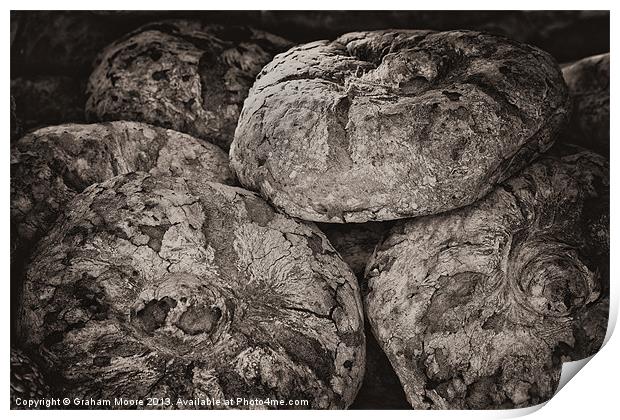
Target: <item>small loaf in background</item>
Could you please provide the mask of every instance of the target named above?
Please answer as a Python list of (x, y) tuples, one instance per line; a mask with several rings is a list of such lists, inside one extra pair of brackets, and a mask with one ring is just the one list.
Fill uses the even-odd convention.
[(570, 123), (563, 138), (567, 142), (573, 143), (587, 148), (609, 158), (610, 151), (610, 54), (608, 53), (582, 59), (563, 67), (563, 73), (572, 101), (573, 108)]
[(227, 150), (232, 141), (241, 106), (256, 75), (273, 56), (291, 46), (288, 41), (265, 32), (246, 27), (236, 26), (205, 25), (195, 21), (180, 20), (150, 23), (121, 38), (105, 48), (98, 58), (93, 72), (88, 80), (86, 110), (90, 120), (101, 121), (123, 119), (142, 121), (183, 132), (209, 141)]

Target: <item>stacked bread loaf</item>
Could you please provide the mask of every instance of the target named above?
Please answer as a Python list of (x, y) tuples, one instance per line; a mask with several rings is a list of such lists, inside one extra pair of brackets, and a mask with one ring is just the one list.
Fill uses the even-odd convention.
[[(95, 26), (109, 45), (100, 46), (86, 80), (57, 74), (13, 77), (11, 168), (11, 272), (14, 369), (36, 373), (35, 382), (12, 376), (14, 395), (56, 395), (75, 401), (90, 399), (157, 401), (155, 408), (363, 408), (476, 409), (527, 407), (549, 400), (557, 388), (563, 362), (589, 357), (601, 347), (607, 327), (609, 296), (609, 55), (592, 57), (560, 67), (551, 53), (497, 34), (470, 30), (383, 29), (355, 32), (296, 45), (282, 37), (252, 27), (183, 19), (153, 21), (113, 36)], [(58, 65), (76, 62), (67, 43)], [(17, 30), (15, 45), (28, 45), (26, 33)], [(61, 15), (56, 24), (86, 17)], [(15, 25), (36, 24), (22, 15)], [(50, 110), (39, 117), (31, 105)]]

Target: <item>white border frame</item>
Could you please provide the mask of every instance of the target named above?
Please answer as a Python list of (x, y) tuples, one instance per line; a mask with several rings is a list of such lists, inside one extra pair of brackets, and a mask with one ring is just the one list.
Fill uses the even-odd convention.
[[(617, 408), (619, 364), (615, 354), (620, 353), (620, 339), (611, 335), (616, 323), (618, 311), (619, 284), (617, 277), (620, 255), (614, 239), (620, 238), (615, 217), (611, 217), (611, 265), (610, 269), (611, 291), (609, 327), (605, 345), (584, 369), (547, 403), (527, 409), (488, 411), (383, 411), (379, 413), (373, 410), (323, 412), (309, 411), (295, 412), (295, 416), (301, 420), (321, 416), (330, 417), (353, 416), (369, 419), (378, 414), (392, 418), (472, 419), (511, 418), (535, 412), (530, 419), (559, 418), (565, 420), (591, 418), (602, 420), (618, 416)], [(224, 10), (364, 10), (368, 9), (387, 10), (462, 10), (465, 6), (470, 10), (610, 10), (611, 45), (616, 45), (617, 32), (614, 25), (618, 20), (611, 1), (581, 1), (565, 0), (561, 2), (523, 0), (519, 2), (474, 1), (436, 1), (423, 3), (383, 0), (379, 2), (346, 0), (342, 1), (316, 0), (306, 3), (294, 3), (278, 0), (256, 2), (229, 0), (222, 4), (211, 4), (199, 1), (176, 0), (172, 2), (136, 0), (132, 1), (61, 1), (53, 2), (54, 9), (63, 10), (199, 10), (203, 9)], [(3, 315), (1, 339), (2, 345), (0, 356), (2, 377), (5, 381), (4, 397), (0, 399), (4, 411), (10, 411), (9, 415), (21, 418), (43, 416), (47, 418), (80, 419), (86, 414), (81, 411), (23, 411), (9, 410), (9, 320), (10, 316), (9, 293), (9, 225), (10, 169), (8, 164), (9, 140), (4, 145), (4, 164), (0, 166), (2, 223), (0, 227), (3, 239), (0, 245), (0, 255), (5, 289), (0, 298)], [(212, 412), (169, 411), (163, 412), (118, 411), (113, 414), (122, 418), (132, 418), (143, 415), (157, 418), (213, 416)], [(216, 412), (218, 417), (235, 419), (247, 416), (257, 420), (268, 418), (288, 418), (291, 412), (249, 412), (234, 410), (225, 412)], [(4, 17), (5, 22), (9, 23), (9, 10), (46, 10), (52, 6), (48, 1), (8, 1)], [(6, 63), (2, 69), (5, 80), (0, 98), (4, 98), (3, 128), (5, 135), (9, 132), (10, 121), (9, 94), (10, 67)], [(620, 209), (620, 199), (617, 192), (620, 179), (616, 168), (611, 166), (611, 215)], [(620, 148), (613, 139), (618, 138), (618, 127), (612, 115), (611, 122), (611, 162), (615, 162)], [(104, 410), (88, 412), (90, 418), (107, 418), (111, 412)], [(5, 39), (2, 48), (3, 57), (10, 57), (10, 43)], [(611, 80), (618, 80), (616, 67), (611, 65)], [(615, 83), (611, 83), (612, 98), (616, 97)]]

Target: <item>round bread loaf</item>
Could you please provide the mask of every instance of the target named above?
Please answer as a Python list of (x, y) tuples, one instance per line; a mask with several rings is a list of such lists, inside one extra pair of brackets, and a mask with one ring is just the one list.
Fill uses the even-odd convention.
[(69, 124), (42, 128), (21, 138), (11, 147), (11, 222), (14, 228), (15, 248), (31, 243), (46, 233), (59, 214), (73, 197), (92, 184), (103, 181), (120, 174), (136, 171), (142, 171), (157, 174), (167, 174), (231, 184), (235, 179), (228, 165), (228, 158), (220, 148), (182, 133), (135, 122), (118, 121), (101, 124)]
[(563, 74), (573, 102), (573, 109), (569, 127), (566, 131), (566, 141), (580, 145), (605, 156), (609, 156), (610, 140), (610, 55), (608, 53), (582, 59), (563, 68)]
[(470, 206), (443, 214), (398, 222), (368, 267), (368, 292), (365, 298), (366, 310), (374, 335), (392, 363), (412, 406), (417, 409), (477, 409), (522, 407), (540, 403), (552, 397), (558, 384), (562, 362), (581, 359), (593, 355), (602, 344), (606, 332), (609, 298), (609, 181), (608, 164), (603, 158), (590, 152), (572, 149), (543, 158), (497, 188), (483, 199)]
[(241, 106), (256, 75), (275, 54), (290, 47), (290, 43), (282, 38), (246, 27), (233, 26), (205, 25), (197, 22), (180, 20), (147, 24), (110, 45), (101, 53), (94, 71), (90, 77), (87, 89), (86, 113), (92, 120), (111, 120), (122, 119), (142, 121), (187, 133), (210, 141), (226, 149), (232, 141)]
[[(200, 405), (208, 399), (235, 399), (232, 408), (255, 408), (254, 399), (285, 400), (286, 404), (277, 408), (345, 408), (353, 401), (363, 377), (365, 360), (362, 308), (356, 279), (317, 227), (276, 213), (264, 200), (245, 190), (204, 181), (194, 182), (177, 177), (160, 177), (133, 172), (90, 187), (72, 201), (70, 208), (41, 242), (27, 272), (21, 317), (27, 344), (36, 348), (43, 345), (55, 361), (51, 368), (64, 380), (64, 395), (71, 397), (124, 398), (170, 398), (171, 408), (189, 408), (188, 400)], [(288, 400), (307, 400), (307, 404), (290, 407)]]
[(552, 144), (555, 134), (565, 122), (568, 105), (568, 95), (558, 66), (548, 54), (538, 49), (503, 38), (475, 32), (461, 31), (440, 32), (407, 30), (389, 31), (347, 33), (333, 42), (321, 41), (295, 47), (279, 55), (261, 71), (244, 104), (231, 150), (231, 164), (243, 185), (259, 192), (278, 208), (293, 216), (308, 220), (337, 223), (395, 219), (431, 214), (470, 204), (490, 191), (495, 184), (514, 174)]
[[(68, 124), (40, 129), (23, 137), (11, 146), (11, 300), (12, 328), (16, 319), (22, 288), (23, 270), (37, 241), (45, 235), (73, 197), (92, 184), (106, 180), (116, 175), (136, 171), (143, 171), (155, 174), (167, 174), (225, 183), (235, 183), (235, 178), (228, 165), (228, 157), (220, 148), (182, 133), (135, 122), (119, 121), (108, 123), (86, 125)], [(12, 333), (16, 339), (19, 331), (12, 329)]]

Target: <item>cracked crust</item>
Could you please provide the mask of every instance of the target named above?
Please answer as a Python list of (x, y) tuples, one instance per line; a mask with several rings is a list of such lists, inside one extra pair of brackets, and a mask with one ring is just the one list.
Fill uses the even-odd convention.
[(291, 44), (282, 38), (250, 28), (237, 26), (203, 25), (197, 22), (176, 20), (147, 24), (108, 46), (100, 55), (95, 69), (88, 82), (86, 111), (90, 118), (98, 120), (128, 119), (142, 121), (187, 133), (210, 141), (227, 150), (232, 141), (241, 106), (256, 75), (275, 54), (288, 48)]
[(568, 95), (557, 64), (547, 53), (533, 47), (491, 35), (467, 31), (390, 31), (347, 33), (333, 42), (319, 41), (295, 47), (279, 55), (261, 71), (244, 105), (230, 153), (232, 166), (244, 186), (259, 192), (277, 207), (293, 216), (308, 220), (337, 223), (395, 219), (431, 214), (467, 205), (489, 192), (494, 185), (517, 172), (530, 161), (551, 146), (556, 132), (565, 122), (568, 105)]
[(475, 409), (521, 407), (538, 404), (550, 398), (556, 390), (562, 362), (584, 358), (594, 354), (602, 344), (607, 327), (609, 294), (609, 177), (607, 160), (590, 152), (570, 148), (554, 152), (499, 186), (485, 198), (463, 209), (397, 223), (368, 266), (368, 293), (365, 297), (367, 315), (373, 331), (399, 376), (411, 405), (417, 409)]
[(610, 74), (610, 54), (608, 53), (582, 59), (563, 68), (563, 74), (570, 93), (573, 105), (573, 110), (569, 127), (566, 131), (566, 140), (571, 143), (575, 143), (608, 157), (610, 145), (610, 92), (609, 88)]
[(59, 373), (65, 383), (65, 393), (72, 396), (109, 398), (118, 397), (171, 397), (174, 405), (177, 398), (302, 398), (310, 400), (310, 408), (345, 408), (354, 400), (364, 372), (365, 357), (362, 309), (356, 279), (315, 225), (296, 221), (277, 212), (253, 193), (215, 183), (131, 173), (91, 186), (71, 203), (71, 211), (64, 214), (40, 245), (26, 275), (22, 321), (27, 343), (50, 354), (51, 369)]
[(67, 124), (40, 129), (21, 138), (11, 146), (11, 222), (14, 229), (12, 250), (31, 245), (48, 231), (54, 221), (73, 197), (92, 184), (106, 180), (117, 175), (134, 171), (143, 171), (155, 174), (170, 174), (231, 184), (236, 181), (229, 167), (226, 154), (220, 148), (185, 134), (135, 122), (117, 121), (112, 123), (90, 124)]

